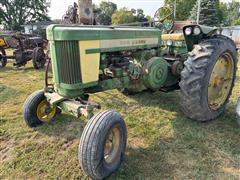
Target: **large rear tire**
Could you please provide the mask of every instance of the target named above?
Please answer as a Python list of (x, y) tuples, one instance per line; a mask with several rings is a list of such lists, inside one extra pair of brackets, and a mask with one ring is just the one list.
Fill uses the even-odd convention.
[(236, 76), (237, 66), (237, 54), (236, 47), (233, 41), (225, 36), (217, 35), (195, 46), (193, 50), (189, 55), (188, 60), (184, 63), (185, 67), (181, 74), (181, 80), (180, 84), (181, 90), (181, 101), (182, 109), (186, 116), (192, 119), (200, 121), (209, 121), (215, 119), (223, 113), (231, 95), (235, 80)]
[(110, 175), (117, 170), (121, 163), (123, 159), (125, 151), (127, 135), (126, 126), (122, 118), (119, 113), (111, 111), (102, 111), (97, 114), (90, 119), (88, 123), (84, 129), (82, 136), (80, 140), (79, 149), (79, 159), (82, 170), (89, 176), (94, 179), (102, 179)]

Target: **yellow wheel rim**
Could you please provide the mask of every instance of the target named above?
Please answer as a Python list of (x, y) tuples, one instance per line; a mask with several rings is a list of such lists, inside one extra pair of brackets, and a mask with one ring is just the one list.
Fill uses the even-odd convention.
[(44, 101), (41, 101), (37, 108), (37, 116), (39, 120), (43, 122), (47, 122), (51, 121), (54, 116), (55, 116), (56, 112), (56, 108), (51, 108), (48, 103), (47, 100), (42, 100)]
[(116, 158), (118, 158), (118, 156), (120, 145), (120, 137), (121, 139), (120, 131), (118, 127), (115, 127), (111, 129), (108, 134), (107, 137), (104, 148), (104, 158), (106, 162), (106, 163), (110, 164), (114, 162), (115, 162)]
[(216, 110), (220, 108), (226, 101), (228, 97), (231, 90), (233, 79), (234, 68), (234, 64), (233, 57), (228, 53), (224, 53), (224, 54), (220, 56), (215, 65), (212, 71), (209, 82), (208, 91), (208, 103), (211, 109)]

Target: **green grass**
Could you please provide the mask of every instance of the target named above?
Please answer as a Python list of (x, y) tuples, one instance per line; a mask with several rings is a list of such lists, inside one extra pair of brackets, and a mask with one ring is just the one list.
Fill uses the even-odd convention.
[[(139, 94), (131, 97), (127, 97), (119, 93), (115, 90), (97, 94), (92, 96), (92, 100), (102, 103), (104, 109), (112, 109), (120, 112), (126, 121), (128, 132), (128, 143), (126, 153), (126, 157), (120, 169), (109, 178), (112, 179), (204, 179), (240, 179), (240, 129), (237, 124), (234, 110), (239, 93), (240, 85), (240, 72), (237, 73), (237, 82), (225, 114), (216, 120), (208, 123), (199, 123), (186, 118), (180, 110), (178, 92), (165, 93), (157, 92), (152, 94), (148, 93)], [(1, 156), (0, 171), (0, 179), (88, 179), (80, 169), (77, 156), (79, 139), (86, 121), (83, 119), (78, 119), (65, 115), (57, 118), (52, 122), (41, 127), (36, 130), (29, 129), (24, 122), (22, 115), (22, 105), (26, 98), (34, 91), (43, 88), (44, 76), (44, 71), (37, 71), (33, 69), (31, 63), (27, 67), (16, 70), (10, 63), (5, 69), (0, 71), (0, 116), (1, 120), (0, 129), (0, 152)]]

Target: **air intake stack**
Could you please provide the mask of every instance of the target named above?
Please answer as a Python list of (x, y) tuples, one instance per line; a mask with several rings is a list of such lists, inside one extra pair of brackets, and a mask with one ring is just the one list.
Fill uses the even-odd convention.
[(92, 0), (78, 0), (79, 14), (80, 23), (86, 25), (92, 25), (94, 20), (93, 10), (92, 5)]

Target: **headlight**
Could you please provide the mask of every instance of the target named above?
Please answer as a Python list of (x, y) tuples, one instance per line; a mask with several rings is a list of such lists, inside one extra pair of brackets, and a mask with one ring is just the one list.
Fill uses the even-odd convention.
[(185, 34), (187, 35), (191, 35), (192, 33), (192, 29), (193, 28), (189, 27), (185, 29)]
[(201, 29), (197, 26), (193, 28), (195, 29), (193, 31), (194, 35), (199, 35), (201, 33)]
[(172, 40), (168, 40), (167, 42), (167, 46), (172, 46), (173, 45), (173, 41)]

